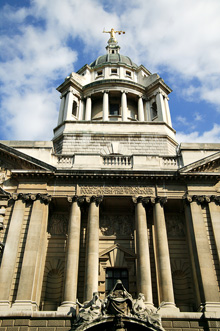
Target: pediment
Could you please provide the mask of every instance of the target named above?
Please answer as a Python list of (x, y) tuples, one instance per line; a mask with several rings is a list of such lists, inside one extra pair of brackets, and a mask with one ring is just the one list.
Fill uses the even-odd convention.
[(123, 247), (119, 244), (116, 244), (109, 247), (101, 252), (100, 253), (99, 257), (102, 258), (108, 258), (110, 254), (115, 256), (120, 255), (121, 252), (122, 254), (128, 258), (130, 258), (129, 257), (133, 259), (137, 257), (136, 256), (134, 253), (127, 249)]
[(204, 174), (202, 173), (212, 174), (216, 174), (220, 173), (220, 152), (218, 152), (214, 154), (194, 162), (184, 167), (179, 170), (180, 174), (188, 174), (199, 173)]
[(17, 150), (13, 148), (0, 143), (0, 169), (5, 170), (52, 170), (50, 171), (56, 170), (56, 168), (42, 161), (28, 155)]

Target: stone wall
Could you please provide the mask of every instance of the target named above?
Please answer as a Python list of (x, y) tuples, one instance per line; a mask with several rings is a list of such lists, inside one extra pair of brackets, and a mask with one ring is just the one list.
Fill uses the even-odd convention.
[(62, 139), (54, 141), (55, 152), (58, 154), (67, 154), (84, 153), (107, 154), (112, 153), (112, 149), (111, 142), (118, 142), (118, 153), (126, 155), (140, 154), (155, 155), (176, 155), (176, 147), (167, 137), (163, 136), (156, 135), (152, 136), (141, 134), (131, 136), (123, 135), (116, 135), (118, 136), (108, 135), (109, 136), (98, 134), (97, 135), (91, 134), (73, 134), (71, 135), (65, 135)]
[[(71, 329), (71, 325), (72, 321), (70, 316), (56, 317), (38, 317), (14, 316), (10, 318), (9, 317), (5, 318), (0, 316), (0, 331), (67, 331)], [(162, 318), (162, 325), (166, 331), (220, 331), (220, 321), (216, 318), (205, 318), (204, 314), (197, 313), (201, 317), (187, 318)]]

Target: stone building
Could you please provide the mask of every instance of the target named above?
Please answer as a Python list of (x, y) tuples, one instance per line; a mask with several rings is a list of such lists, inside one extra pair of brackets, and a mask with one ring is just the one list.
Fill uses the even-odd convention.
[[(57, 89), (60, 93), (61, 102), (58, 121), (52, 141), (0, 141), (0, 252), (1, 256), (0, 279), (0, 331), (43, 331), (46, 327), (50, 331), (65, 331), (70, 329), (72, 318), (70, 313), (78, 300), (83, 302), (91, 300), (95, 291), (102, 300), (110, 293), (118, 278), (134, 299), (143, 292), (147, 309), (154, 311), (158, 309), (165, 330), (220, 330), (220, 304), (220, 183), (220, 144), (178, 144), (175, 139), (175, 131), (172, 126), (168, 98), (171, 90), (158, 74), (152, 74), (142, 65), (138, 66), (128, 57), (120, 54), (120, 48), (115, 37), (116, 30), (111, 29), (106, 54), (99, 57), (89, 65), (85, 65), (76, 73), (71, 73)], [(140, 325), (131, 327), (128, 322), (126, 330), (142, 330)], [(97, 326), (93, 323), (91, 330), (105, 330), (105, 326)], [(158, 328), (142, 326), (148, 330)]]

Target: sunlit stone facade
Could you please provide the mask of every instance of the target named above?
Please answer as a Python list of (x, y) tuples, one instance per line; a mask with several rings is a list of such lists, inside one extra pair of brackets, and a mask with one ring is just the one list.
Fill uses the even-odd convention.
[(171, 90), (157, 74), (152, 74), (142, 65), (138, 66), (128, 57), (120, 54), (120, 48), (115, 38), (109, 38), (106, 55), (101, 56), (75, 73), (71, 73), (58, 88), (61, 100), (58, 121), (52, 141), (0, 141), (0, 252), (1, 256), (0, 279), (0, 329), (18, 331), (48, 327), (55, 329), (69, 330), (71, 325), (71, 307), (75, 307), (76, 300), (83, 302), (91, 300), (94, 292), (98, 292), (100, 299), (104, 299), (117, 279), (121, 279), (127, 290), (135, 299), (140, 292), (144, 294), (146, 307), (154, 311), (157, 309), (162, 318), (162, 326), (168, 330), (219, 330), (220, 306), (219, 288), (220, 282), (220, 186), (219, 182), (220, 168), (220, 144), (178, 144), (175, 139), (175, 131), (172, 127), (168, 96)]

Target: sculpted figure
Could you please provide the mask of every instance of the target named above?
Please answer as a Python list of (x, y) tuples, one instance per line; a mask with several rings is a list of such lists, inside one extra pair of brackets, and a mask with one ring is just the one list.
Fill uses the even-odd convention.
[(77, 319), (77, 321), (81, 321), (79, 320), (86, 321), (90, 321), (98, 317), (101, 313), (101, 311), (102, 301), (100, 300), (97, 292), (95, 292), (94, 291), (92, 300), (85, 304), (81, 304), (77, 299), (76, 304), (80, 307), (79, 312)]
[(109, 294), (106, 299), (106, 306), (104, 310), (107, 314), (114, 315), (125, 315), (130, 316), (133, 310), (133, 301), (132, 297), (127, 291), (124, 287), (121, 281), (122, 280), (117, 280), (117, 281), (113, 289)]
[(144, 305), (145, 298), (143, 293), (139, 293), (138, 297), (135, 301), (134, 306), (134, 310), (137, 312), (142, 311), (146, 309), (145, 304)]

